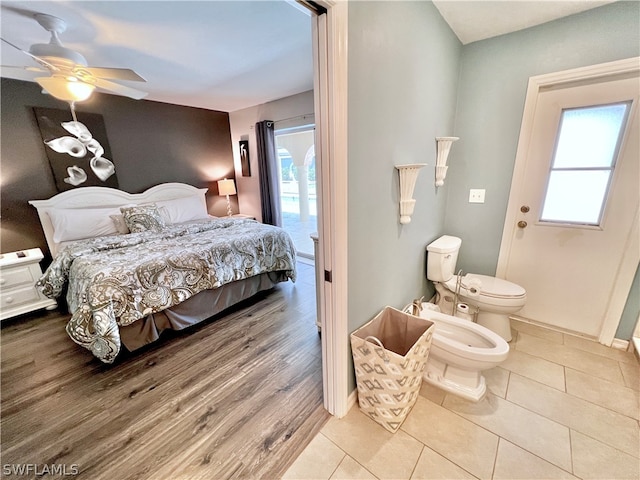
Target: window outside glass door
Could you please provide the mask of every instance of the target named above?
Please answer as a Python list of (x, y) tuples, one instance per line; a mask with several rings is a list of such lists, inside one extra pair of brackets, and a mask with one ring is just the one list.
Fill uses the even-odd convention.
[(314, 255), (313, 242), (310, 235), (317, 232), (316, 166), (314, 144), (314, 126), (307, 126), (294, 129), (281, 130), (276, 132), (276, 144), (280, 167), (279, 173), (283, 227), (292, 237), (299, 256), (313, 259)]

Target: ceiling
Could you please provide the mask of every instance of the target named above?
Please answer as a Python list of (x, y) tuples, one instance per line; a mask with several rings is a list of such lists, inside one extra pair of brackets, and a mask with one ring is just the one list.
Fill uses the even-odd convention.
[[(59, 36), (64, 46), (80, 53), (87, 59), (89, 66), (131, 68), (147, 80), (146, 84), (119, 82), (150, 92), (146, 99), (223, 111), (233, 111), (313, 89), (313, 75), (310, 15), (290, 3), (283, 1), (112, 1), (51, 1), (1, 2), (1, 36), (26, 51), (33, 43), (48, 43), (50, 35), (29, 15), (39, 12), (57, 16), (67, 22), (67, 30)], [(1, 65), (36, 65), (32, 59), (2, 42)], [(3, 70), (2, 76), (30, 80), (37, 76), (30, 72), (7, 73)]]
[(520, 30), (604, 5), (617, 0), (538, 0), (534, 1), (526, 0), (433, 0), (434, 4), (449, 25), (463, 44), (466, 44)]
[[(311, 31), (311, 15), (293, 1), (52, 1), (1, 2), (1, 36), (25, 50), (35, 43), (47, 43), (50, 35), (31, 17), (35, 13), (45, 13), (59, 17), (67, 23), (67, 30), (60, 35), (63, 45), (84, 55), (90, 66), (130, 68), (146, 78), (148, 83), (120, 82), (147, 91), (149, 100), (223, 111), (234, 111), (310, 90), (313, 86)], [(548, 1), (469, 1), (435, 0), (434, 4), (463, 44), (518, 30), (609, 3), (614, 0)], [(35, 66), (33, 59), (3, 43), (0, 52), (2, 65)], [(30, 72), (2, 69), (2, 77), (32, 80), (36, 75)]]

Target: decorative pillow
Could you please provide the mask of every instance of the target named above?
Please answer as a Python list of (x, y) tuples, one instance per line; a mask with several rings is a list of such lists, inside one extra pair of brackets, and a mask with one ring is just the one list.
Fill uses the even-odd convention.
[(131, 233), (135, 233), (147, 231), (151, 231), (160, 232), (165, 226), (165, 221), (161, 216), (155, 204), (149, 204), (147, 205), (140, 205), (120, 208), (125, 222)]
[(113, 215), (109, 215), (117, 231), (117, 233), (122, 234), (126, 234), (130, 233), (130, 231), (128, 227), (122, 214), (111, 214)]
[(192, 196), (160, 201), (156, 201), (155, 204), (163, 217), (168, 224), (180, 223), (189, 221), (203, 219), (209, 217), (207, 210), (206, 203), (204, 195), (190, 195)]
[(57, 209), (53, 208), (47, 211), (52, 223), (54, 230), (53, 240), (57, 243), (109, 235), (117, 234), (118, 232), (110, 217), (111, 214), (117, 214), (119, 210), (116, 206), (115, 208), (83, 209)]

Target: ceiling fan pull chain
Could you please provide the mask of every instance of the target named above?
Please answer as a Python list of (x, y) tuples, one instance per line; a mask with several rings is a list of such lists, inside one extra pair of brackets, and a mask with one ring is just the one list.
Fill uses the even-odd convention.
[(73, 120), (75, 122), (77, 122), (77, 119), (75, 109), (75, 101), (74, 101), (69, 102)]

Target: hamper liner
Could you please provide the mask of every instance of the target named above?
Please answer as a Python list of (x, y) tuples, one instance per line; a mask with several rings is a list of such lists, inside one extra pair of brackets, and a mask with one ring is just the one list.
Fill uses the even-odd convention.
[(357, 384), (359, 405), (360, 409), (371, 418), (393, 434), (397, 431), (417, 400), (431, 344), (432, 336), (435, 327), (433, 322), (390, 307), (386, 307), (375, 317), (350, 335)]

